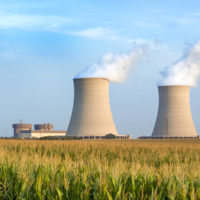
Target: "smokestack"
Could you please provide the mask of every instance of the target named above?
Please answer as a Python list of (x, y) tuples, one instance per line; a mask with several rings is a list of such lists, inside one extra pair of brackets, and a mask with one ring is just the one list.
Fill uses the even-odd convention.
[(74, 103), (71, 118), (67, 132), (67, 135), (72, 136), (104, 136), (110, 133), (117, 135), (117, 131), (112, 117), (109, 100), (109, 80), (102, 78), (75, 78), (74, 81)]
[(197, 133), (194, 125), (190, 108), (190, 102), (189, 98), (190, 92), (190, 87), (188, 86), (160, 86), (158, 87), (159, 93), (159, 105), (157, 118), (153, 132), (152, 137), (197, 137)]

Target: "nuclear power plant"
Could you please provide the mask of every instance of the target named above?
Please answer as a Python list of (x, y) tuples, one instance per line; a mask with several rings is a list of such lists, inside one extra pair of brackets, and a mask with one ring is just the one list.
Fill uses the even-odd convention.
[[(72, 112), (67, 132), (62, 130), (60, 131), (53, 131), (53, 124), (36, 124), (33, 131), (32, 128), (32, 124), (25, 124), (21, 123), (17, 124), (13, 124), (14, 132), (14, 138), (37, 138), (51, 136), (69, 136), (73, 138), (90, 139), (104, 139), (108, 136), (114, 135), (114, 138), (119, 139), (131, 139), (130, 135), (119, 135), (116, 129), (110, 106), (109, 95), (109, 80), (104, 78), (73, 78), (74, 86), (74, 100)], [(190, 106), (190, 86), (182, 85), (172, 85), (168, 86), (158, 86), (159, 98), (159, 104), (157, 117), (153, 131), (152, 136), (140, 136), (139, 139), (176, 138), (196, 138), (198, 136), (192, 117)]]
[[(80, 137), (94, 137), (96, 138), (103, 137), (108, 134), (113, 134), (119, 137), (114, 122), (111, 111), (109, 99), (109, 80), (104, 78), (78, 78), (73, 80), (74, 82), (74, 101), (72, 113), (70, 122), (67, 131), (67, 135), (71, 136)], [(120, 136), (125, 137), (127, 136)]]
[(156, 121), (152, 135), (152, 138), (176, 138), (193, 137), (197, 137), (197, 132), (193, 122), (192, 116), (190, 108), (190, 87), (188, 86), (160, 86), (158, 87), (159, 95), (159, 105), (157, 117)]

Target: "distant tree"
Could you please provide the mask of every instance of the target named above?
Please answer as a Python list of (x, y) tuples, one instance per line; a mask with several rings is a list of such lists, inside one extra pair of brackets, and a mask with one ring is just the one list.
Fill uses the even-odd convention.
[(105, 139), (116, 139), (116, 135), (115, 135), (111, 133), (110, 133), (106, 135), (105, 134)]
[(47, 136), (39, 138), (39, 140), (79, 140), (81, 139), (77, 137), (65, 136)]

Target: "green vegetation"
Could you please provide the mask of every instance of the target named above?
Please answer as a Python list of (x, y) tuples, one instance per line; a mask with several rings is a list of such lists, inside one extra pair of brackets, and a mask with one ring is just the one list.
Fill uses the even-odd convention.
[(115, 139), (116, 137), (117, 136), (111, 133), (106, 135), (105, 134), (105, 139)]
[(83, 141), (79, 140), (73, 141), (65, 141), (13, 140), (0, 140), (0, 199), (31, 199), (35, 200), (39, 199), (63, 199), (76, 200), (83, 199), (106, 200), (136, 199), (140, 200), (145, 199), (150, 199), (154, 200), (159, 199), (181, 199), (200, 199), (200, 152), (199, 139), (194, 140), (147, 140), (135, 141), (129, 140), (115, 140)]
[(35, 138), (31, 138), (31, 140), (79, 140), (81, 139), (77, 137), (65, 136), (44, 136), (46, 137)]

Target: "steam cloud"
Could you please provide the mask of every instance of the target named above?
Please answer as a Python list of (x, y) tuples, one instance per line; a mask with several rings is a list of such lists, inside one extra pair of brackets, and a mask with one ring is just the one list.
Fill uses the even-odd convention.
[(104, 55), (95, 63), (92, 66), (88, 67), (76, 75), (74, 78), (106, 78), (114, 82), (123, 82), (127, 77), (128, 71), (129, 71), (131, 67), (136, 67), (139, 60), (144, 57), (144, 55), (146, 51), (146, 45), (142, 45), (135, 48), (131, 51), (129, 53), (119, 54), (115, 54), (109, 53)]
[(187, 52), (186, 52), (184, 56), (180, 59), (173, 65), (168, 67), (162, 72), (161, 73), (164, 77), (162, 81), (158, 84), (161, 85), (184, 85), (195, 86), (197, 83), (198, 77), (200, 74), (200, 42), (198, 42)]

